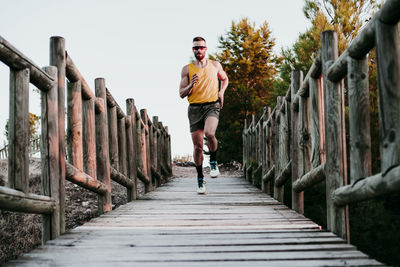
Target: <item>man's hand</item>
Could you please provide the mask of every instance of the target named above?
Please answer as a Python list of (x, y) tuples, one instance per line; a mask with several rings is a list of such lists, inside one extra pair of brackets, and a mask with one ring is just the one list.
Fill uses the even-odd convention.
[(222, 109), (223, 108), (224, 96), (224, 92), (223, 91), (219, 91), (218, 95), (220, 103), (220, 108)]

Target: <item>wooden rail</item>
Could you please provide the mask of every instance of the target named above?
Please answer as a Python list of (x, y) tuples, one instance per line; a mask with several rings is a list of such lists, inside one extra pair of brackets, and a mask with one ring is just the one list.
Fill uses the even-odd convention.
[[(301, 213), (304, 213), (304, 189), (325, 180), (327, 196), (327, 226), (329, 230), (348, 240), (349, 234), (349, 226), (347, 204), (365, 200), (400, 191), (400, 99), (400, 39), (398, 23), (400, 16), (400, 0), (387, 0), (374, 17), (356, 37), (343, 54), (338, 58), (337, 35), (332, 31), (323, 32), (321, 38), (321, 49), (304, 79), (301, 71), (293, 71), (291, 77), (291, 86), (284, 97), (278, 97), (276, 106), (273, 111), (267, 106), (257, 122), (254, 116), (249, 126), (246, 120), (243, 135), (243, 152), (244, 172), (247, 178), (255, 184), (261, 184), (262, 189), (270, 195), (272, 187), (275, 199), (283, 202), (284, 185), (290, 178), (292, 185), (292, 208)], [(380, 133), (381, 139), (380, 146), (382, 155), (381, 173), (371, 176), (371, 145), (369, 107), (368, 71), (367, 54), (376, 46), (378, 70)], [(347, 178), (347, 169), (344, 110), (344, 79), (347, 75), (349, 101), (350, 157), (350, 182)]]
[[(43, 224), (42, 239), (43, 243), (60, 235), (65, 231), (65, 179), (94, 192), (99, 195), (99, 214), (112, 210), (111, 195), (111, 179), (127, 188), (127, 200), (131, 201), (137, 199), (137, 177), (145, 184), (146, 193), (156, 186), (160, 186), (172, 174), (171, 161), (170, 136), (167, 128), (154, 116), (152, 122), (144, 109), (138, 112), (133, 99), (126, 99), (126, 115), (122, 110), (106, 86), (105, 79), (99, 77), (95, 81), (95, 94), (91, 89), (65, 50), (65, 40), (61, 37), (51, 37), (50, 44), (50, 66), (41, 69), (4, 39), (0, 35), (0, 60), (10, 67), (10, 105), (9, 128), (9, 145), (0, 151), (1, 157), (8, 158), (8, 187), (0, 186), (0, 209), (19, 212), (43, 214)], [(40, 146), (36, 139), (29, 142), (29, 83), (34, 84), (41, 92), (41, 131)], [(42, 195), (28, 194), (29, 176), (29, 152), (31, 147), (36, 149), (40, 147), (42, 170)], [(67, 116), (67, 132), (65, 125), (65, 116)], [(65, 108), (66, 96), (68, 104)]]

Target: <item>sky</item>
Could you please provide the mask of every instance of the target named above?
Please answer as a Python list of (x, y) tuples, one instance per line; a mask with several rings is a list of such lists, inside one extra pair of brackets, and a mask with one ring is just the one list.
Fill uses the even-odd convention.
[[(94, 92), (94, 79), (100, 77), (105, 78), (107, 87), (122, 109), (126, 110), (125, 102), (126, 98), (134, 98), (137, 109), (147, 109), (149, 116), (158, 116), (164, 126), (168, 126), (172, 141), (172, 156), (192, 155), (192, 146), (187, 115), (188, 99), (180, 99), (178, 92), (182, 67), (190, 62), (192, 55), (192, 40), (194, 36), (203, 36), (207, 41), (208, 53), (218, 52), (218, 38), (228, 32), (233, 21), (246, 17), (257, 26), (267, 21), (276, 41), (275, 51), (279, 52), (282, 47), (290, 47), (296, 40), (299, 34), (311, 26), (302, 13), (304, 0), (214, 0), (192, 1), (171, 0), (167, 1), (103, 0), (2, 0), (0, 12), (0, 35), (40, 67), (49, 66), (49, 41), (51, 36), (61, 36), (65, 38), (66, 49), (90, 87)], [(6, 141), (4, 129), (9, 112), (9, 68), (0, 62), (0, 148)], [(30, 112), (40, 115), (40, 107), (39, 94), (30, 87)]]

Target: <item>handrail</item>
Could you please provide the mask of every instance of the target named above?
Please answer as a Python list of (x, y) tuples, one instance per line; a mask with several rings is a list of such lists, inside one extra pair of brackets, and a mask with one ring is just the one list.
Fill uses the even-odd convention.
[[(126, 114), (120, 107), (105, 84), (105, 80), (99, 77), (95, 81), (95, 94), (91, 89), (65, 49), (65, 39), (59, 36), (50, 38), (50, 62), (52, 66), (41, 69), (4, 39), (0, 35), (0, 61), (10, 66), (10, 94), (9, 145), (0, 150), (0, 158), (8, 158), (9, 179), (8, 186), (0, 186), (0, 209), (43, 214), (43, 228), (42, 243), (55, 238), (65, 231), (65, 179), (99, 195), (99, 214), (112, 210), (111, 195), (111, 179), (127, 188), (127, 200), (131, 201), (137, 199), (137, 177), (145, 184), (145, 191), (148, 192), (161, 185), (172, 174), (171, 157), (171, 140), (166, 127), (155, 117), (150, 120), (145, 109), (138, 112), (133, 99), (126, 99)], [(41, 138), (29, 141), (28, 110), (29, 82), (35, 85), (42, 91)], [(41, 152), (42, 176), (42, 195), (28, 193), (29, 177), (29, 150)], [(68, 100), (67, 115), (68, 119), (67, 142), (65, 142), (65, 96)], [(68, 150), (67, 156), (64, 149)]]
[[(400, 57), (398, 24), (400, 17), (400, 0), (387, 0), (381, 8), (341, 55), (337, 57), (337, 40), (336, 33), (329, 31), (323, 32), (321, 38), (321, 48), (304, 79), (300, 71), (292, 71), (291, 85), (284, 97), (278, 97), (277, 105), (266, 118), (264, 113), (257, 122), (254, 116), (249, 126), (246, 119), (243, 131), (243, 169), (245, 177), (257, 185), (261, 180), (261, 188), (269, 194), (273, 187), (275, 199), (283, 202), (283, 191), (289, 175), (289, 163), (291, 168), (292, 206), (299, 213), (304, 213), (304, 190), (322, 181), (326, 180), (327, 192), (327, 215), (328, 229), (347, 240), (349, 234), (347, 211), (345, 205), (400, 191), (400, 177), (399, 173), (400, 157), (398, 130), (400, 126), (400, 110), (396, 107), (400, 106)], [(382, 138), (380, 145), (382, 153), (381, 173), (371, 176), (371, 158), (369, 130), (368, 67), (366, 56), (375, 46), (377, 52), (380, 113), (381, 134)], [(350, 182), (347, 181), (345, 132), (343, 80), (347, 74), (349, 96), (350, 160)], [(262, 166), (261, 174), (254, 172)], [(286, 109), (287, 104), (291, 110)]]

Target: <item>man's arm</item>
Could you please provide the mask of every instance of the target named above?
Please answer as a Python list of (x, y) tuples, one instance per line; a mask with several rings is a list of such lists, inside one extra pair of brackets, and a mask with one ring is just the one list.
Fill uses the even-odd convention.
[(183, 67), (181, 74), (180, 90), (179, 91), (180, 97), (183, 98), (191, 94), (192, 89), (195, 83), (196, 84), (198, 80), (198, 78), (197, 74), (194, 74), (190, 82), (189, 81), (189, 69), (187, 65)]
[(216, 62), (216, 66), (218, 71), (218, 77), (220, 81), (221, 79), (221, 87), (219, 92), (219, 96), (221, 108), (223, 107), (224, 98), (224, 94), (229, 82), (228, 76), (227, 75), (223, 69), (221, 64), (218, 62)]

